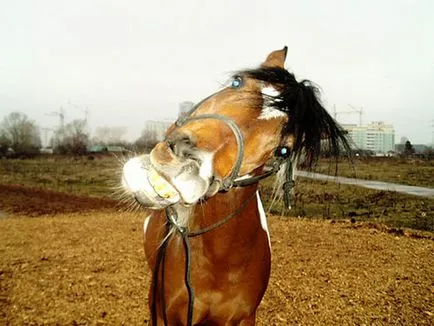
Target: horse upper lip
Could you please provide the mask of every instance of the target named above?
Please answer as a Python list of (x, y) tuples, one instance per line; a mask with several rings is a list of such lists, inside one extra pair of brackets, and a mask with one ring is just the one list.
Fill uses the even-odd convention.
[[(167, 183), (177, 192), (181, 199), (184, 205), (187, 206), (191, 205), (195, 202), (191, 202), (186, 199), (183, 192), (177, 187), (175, 179), (178, 177), (192, 176), (193, 177), (199, 177), (200, 164), (196, 161), (191, 159), (185, 159), (181, 167), (176, 170), (176, 174), (172, 176), (167, 176), (167, 169), (164, 171), (159, 170), (157, 166), (151, 164), (152, 168), (163, 178), (164, 178)], [(155, 190), (157, 193), (159, 191)]]
[(204, 154), (192, 150), (183, 154), (188, 157), (176, 156), (166, 143), (159, 143), (150, 154), (139, 158), (132, 159), (124, 165), (124, 181), (125, 187), (134, 195), (141, 196), (141, 192), (146, 193), (157, 201), (166, 202), (168, 205), (178, 203), (188, 206), (195, 203), (206, 194), (211, 182), (212, 172), (205, 172), (211, 169), (211, 163), (210, 158)]

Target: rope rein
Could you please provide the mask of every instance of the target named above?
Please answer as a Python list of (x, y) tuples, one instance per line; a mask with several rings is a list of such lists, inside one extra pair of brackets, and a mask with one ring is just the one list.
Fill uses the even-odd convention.
[[(189, 231), (187, 227), (180, 226), (178, 223), (178, 216), (176, 211), (172, 206), (165, 209), (167, 221), (166, 226), (166, 233), (168, 234), (170, 226), (174, 227), (177, 232), (182, 238), (185, 254), (185, 272), (184, 279), (188, 294), (189, 302), (188, 300), (187, 325), (192, 326), (193, 315), (194, 299), (195, 297), (194, 290), (191, 284), (191, 255), (190, 238), (198, 236), (216, 229), (241, 213), (249, 204), (256, 194), (255, 190), (241, 206), (221, 220), (209, 226), (196, 231)], [(169, 241), (171, 237), (166, 236), (158, 251), (157, 256), (156, 263), (153, 275), (153, 286), (152, 319), (153, 325), (157, 325), (157, 302), (156, 297), (158, 289), (160, 267), (161, 269), (161, 290), (160, 295), (161, 299), (162, 311), (164, 326), (168, 325), (167, 319), (164, 289), (164, 275), (166, 250)]]

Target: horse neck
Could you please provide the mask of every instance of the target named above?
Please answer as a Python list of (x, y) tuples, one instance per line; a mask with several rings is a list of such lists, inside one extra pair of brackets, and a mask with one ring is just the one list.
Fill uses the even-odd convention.
[(246, 187), (234, 188), (225, 193), (219, 193), (205, 201), (197, 205), (190, 216), (189, 227), (191, 231), (194, 231), (206, 228), (225, 219), (240, 210), (238, 214), (228, 220), (220, 226), (199, 236), (213, 246), (216, 241), (220, 244), (225, 241), (229, 243), (233, 242), (233, 239), (241, 236), (247, 239), (255, 236), (261, 227), (261, 223), (259, 216), (256, 194), (257, 190), (257, 184)]

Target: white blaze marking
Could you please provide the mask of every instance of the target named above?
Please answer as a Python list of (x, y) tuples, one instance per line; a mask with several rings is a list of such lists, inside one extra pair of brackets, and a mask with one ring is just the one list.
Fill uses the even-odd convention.
[(268, 227), (266, 216), (261, 199), (258, 190), (257, 193), (257, 202), (261, 225), (263, 229), (267, 234), (269, 245), (270, 249), (271, 247), (271, 242)]
[(275, 89), (274, 87), (270, 86), (265, 86), (267, 87), (263, 87), (261, 91), (262, 91), (262, 94), (273, 97), (276, 97), (280, 95), (280, 92)]
[(286, 117), (285, 113), (270, 106), (273, 100), (269, 98), (272, 97), (276, 97), (280, 95), (280, 92), (275, 89), (274, 87), (270, 86), (264, 86), (261, 91), (263, 95), (263, 107), (261, 113), (258, 118), (258, 119), (263, 120), (268, 120), (277, 118)]

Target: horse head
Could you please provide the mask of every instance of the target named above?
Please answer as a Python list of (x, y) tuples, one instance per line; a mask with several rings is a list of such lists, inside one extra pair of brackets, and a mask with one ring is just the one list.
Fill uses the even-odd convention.
[(293, 74), (284, 69), (287, 47), (269, 54), (259, 68), (240, 71), (233, 76), (229, 85), (198, 103), (189, 114), (181, 118), (168, 129), (165, 140), (157, 144), (149, 154), (136, 157), (128, 161), (123, 168), (123, 187), (143, 206), (155, 209), (159, 209), (175, 204), (190, 206), (221, 191), (228, 191), (237, 179), (261, 175), (266, 165), (276, 154), (276, 149), (283, 149), (290, 152), (293, 159), (303, 155), (307, 164), (311, 165), (318, 157), (323, 139), (327, 139), (332, 154), (339, 155), (340, 143), (349, 148), (343, 131), (322, 106), (318, 98), (318, 89), (306, 79), (298, 83)]

